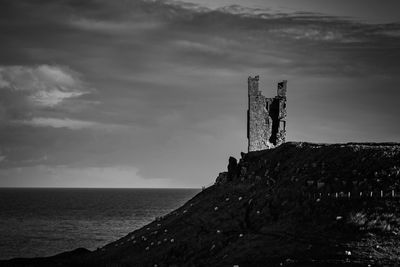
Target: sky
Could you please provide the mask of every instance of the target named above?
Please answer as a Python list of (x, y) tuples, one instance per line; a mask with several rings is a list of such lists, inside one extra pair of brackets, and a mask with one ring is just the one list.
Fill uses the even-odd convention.
[(107, 0), (3, 0), (0, 7), (0, 187), (198, 187), (211, 184), (220, 172), (225, 171), (229, 156), (240, 157), (240, 151), (246, 152), (247, 76), (260, 75), (260, 88), (267, 97), (275, 96), (277, 81), (288, 79), (287, 141), (316, 142), (400, 142), (399, 106), (400, 92), (400, 2), (396, 0), (241, 0), (191, 0), (187, 1)]

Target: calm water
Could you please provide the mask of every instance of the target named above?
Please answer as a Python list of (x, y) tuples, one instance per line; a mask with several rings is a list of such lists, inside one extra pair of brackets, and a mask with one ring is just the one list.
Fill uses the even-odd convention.
[(104, 245), (109, 242), (121, 237), (153, 220), (157, 216), (163, 215), (178, 207), (195, 195), (200, 190), (194, 189), (0, 189), (0, 259), (6, 259), (16, 257), (24, 257), (47, 256), (80, 247), (84, 247), (92, 250)]

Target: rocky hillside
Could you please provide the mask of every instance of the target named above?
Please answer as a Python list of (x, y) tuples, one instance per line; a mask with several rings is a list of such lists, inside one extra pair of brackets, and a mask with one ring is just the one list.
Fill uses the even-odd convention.
[(232, 157), (229, 162), (228, 171), (220, 174), (215, 185), (205, 189), (181, 207), (118, 240), (92, 252), (82, 249), (48, 258), (28, 259), (17, 259), (2, 263), (6, 266), (282, 266), (397, 266), (400, 262), (400, 144), (334, 144), (286, 143), (274, 149), (243, 154), (238, 163)]

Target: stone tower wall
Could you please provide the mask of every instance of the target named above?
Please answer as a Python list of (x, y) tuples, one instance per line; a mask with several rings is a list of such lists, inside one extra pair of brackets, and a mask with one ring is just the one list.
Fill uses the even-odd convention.
[(269, 141), (271, 135), (272, 127), (272, 120), (269, 116), (269, 113), (266, 107), (267, 99), (263, 96), (259, 90), (259, 76), (255, 76), (254, 78), (250, 77), (248, 79), (248, 96), (249, 100), (248, 119), (248, 151), (254, 151), (266, 149), (271, 148), (272, 146)]
[(257, 151), (272, 148), (285, 142), (286, 130), (286, 81), (278, 83), (277, 97), (271, 98), (267, 98), (260, 93), (259, 86), (259, 76), (257, 76), (248, 78), (248, 110), (247, 127), (248, 151)]
[(276, 118), (276, 122), (278, 125), (278, 130), (276, 134), (276, 138), (275, 145), (277, 146), (285, 142), (286, 132), (286, 118), (287, 114), (286, 103), (286, 95), (287, 81), (278, 82), (277, 95), (275, 98), (280, 103), (278, 104), (279, 108), (278, 118)]

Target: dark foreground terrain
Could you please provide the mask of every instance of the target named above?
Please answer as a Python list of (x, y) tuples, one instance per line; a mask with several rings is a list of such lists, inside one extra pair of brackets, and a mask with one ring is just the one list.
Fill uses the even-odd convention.
[(215, 185), (204, 190), (177, 210), (118, 240), (92, 252), (84, 249), (79, 249), (47, 258), (21, 259), (0, 262), (1, 266), (190, 266), (383, 266), (398, 266), (400, 262), (400, 144), (336, 144), (332, 145), (301, 143), (286, 143), (275, 149), (244, 154), (238, 164), (231, 158), (228, 172), (220, 174)]

